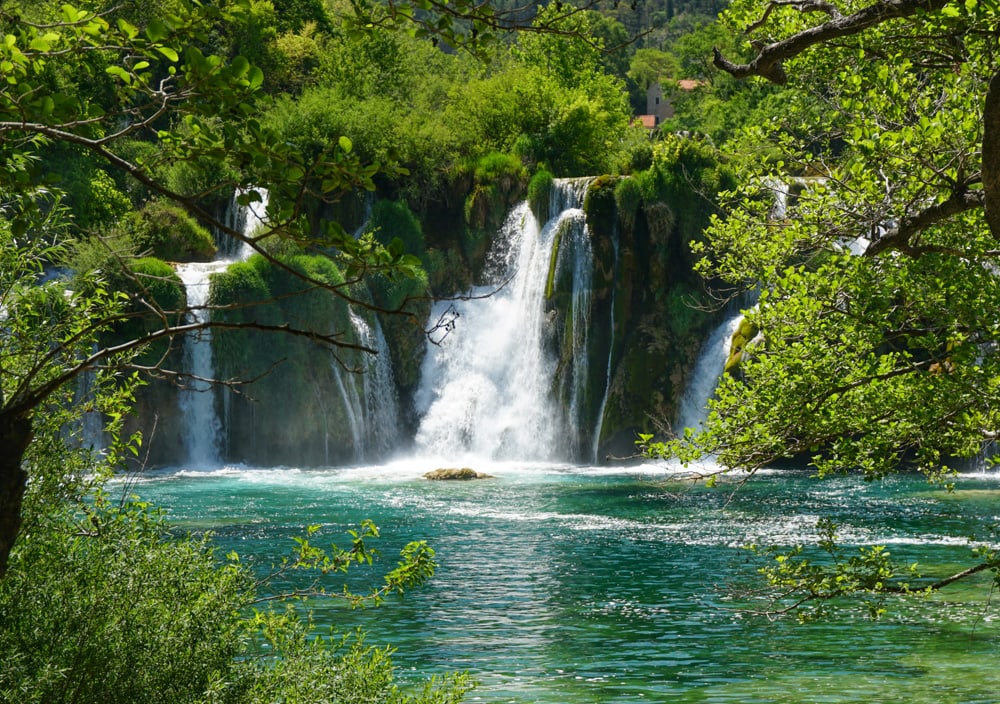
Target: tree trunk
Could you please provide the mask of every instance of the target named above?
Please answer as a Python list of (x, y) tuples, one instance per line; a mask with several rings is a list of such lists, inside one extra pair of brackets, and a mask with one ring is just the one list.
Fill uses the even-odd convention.
[(26, 417), (0, 412), (0, 580), (7, 574), (8, 560), (20, 530), (22, 520), (21, 509), (27, 482), (27, 473), (23, 467), (23, 457), (30, 443), (33, 433), (31, 420)]
[(984, 126), (982, 148), (982, 176), (985, 216), (992, 235), (995, 239), (1000, 240), (1000, 71), (992, 77), (989, 84), (984, 107), (983, 120)]

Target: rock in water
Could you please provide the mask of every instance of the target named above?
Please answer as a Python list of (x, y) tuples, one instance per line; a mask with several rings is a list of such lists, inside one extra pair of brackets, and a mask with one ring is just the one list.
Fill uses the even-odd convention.
[(494, 478), (490, 475), (478, 472), (473, 469), (467, 468), (439, 468), (428, 472), (423, 475), (425, 479), (436, 480), (461, 480), (484, 479)]

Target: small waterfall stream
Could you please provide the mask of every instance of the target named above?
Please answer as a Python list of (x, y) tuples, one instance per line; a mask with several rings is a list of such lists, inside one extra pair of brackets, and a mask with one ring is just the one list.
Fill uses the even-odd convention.
[(337, 360), (330, 361), (333, 377), (348, 426), (355, 461), (384, 457), (400, 445), (400, 430), (396, 386), (387, 342), (376, 317), (371, 324), (351, 308), (349, 314), (352, 327), (359, 344), (374, 350), (375, 354), (363, 354), (358, 369), (347, 369)]
[[(567, 324), (569, 340), (564, 344), (570, 349), (569, 368), (569, 413), (568, 420), (571, 437), (580, 437), (582, 421), (586, 414), (586, 400), (588, 393), (590, 355), (588, 351), (592, 294), (593, 252), (583, 210), (572, 208), (566, 210), (561, 217), (560, 226), (563, 230), (555, 267), (557, 272), (564, 268), (568, 269), (571, 286), (570, 314)], [(579, 455), (582, 448), (576, 447), (573, 454)]]
[[(199, 467), (212, 466), (219, 464), (219, 451), (221, 423), (215, 410), (214, 387), (211, 381), (215, 376), (212, 355), (210, 328), (206, 327), (185, 335), (184, 348), (184, 369), (188, 376), (179, 396), (179, 406), (187, 425), (184, 440), (188, 463)], [(229, 260), (177, 265), (177, 272), (184, 284), (187, 296), (188, 318), (190, 323), (203, 324), (209, 320), (210, 312), (207, 306), (209, 291), (209, 278), (211, 274), (225, 269), (230, 264)]]
[[(207, 467), (218, 465), (221, 460), (222, 422), (215, 408), (215, 373), (212, 355), (211, 328), (205, 327), (184, 336), (184, 371), (187, 376), (178, 401), (181, 412), (186, 422), (184, 441), (187, 463), (194, 466)], [(209, 298), (211, 274), (223, 271), (235, 261), (246, 259), (254, 250), (247, 243), (227, 236), (219, 241), (217, 259), (206, 263), (186, 263), (177, 265), (176, 270), (184, 285), (187, 298), (188, 323), (203, 324), (210, 320)], [(234, 195), (227, 218), (227, 225), (249, 237), (265, 220), (269, 193), (265, 189), (257, 188), (260, 199), (245, 207), (239, 205), (236, 200), (239, 194)]]
[[(615, 354), (614, 335), (616, 328), (616, 320), (615, 316), (617, 285), (612, 286), (609, 311), (609, 328), (611, 340), (608, 349), (605, 371), (605, 381), (604, 388), (597, 414), (591, 450), (591, 461), (596, 463), (598, 459), (599, 448), (604, 422), (604, 418), (608, 400), (610, 394), (613, 374), (613, 365)], [(619, 265), (619, 259), (620, 255), (618, 237), (612, 240), (614, 250), (615, 276), (617, 280)]]
[(676, 426), (679, 434), (686, 428), (699, 429), (708, 416), (708, 401), (712, 398), (729, 354), (731, 338), (743, 319), (743, 313), (737, 313), (729, 317), (716, 327), (703, 346), (697, 361), (689, 383), (680, 404), (679, 415)]
[(373, 317), (371, 325), (360, 315), (351, 310), (350, 319), (360, 344), (375, 350), (375, 355), (364, 354), (365, 367), (362, 373), (354, 375), (352, 380), (361, 385), (360, 397), (365, 431), (362, 458), (372, 452), (383, 457), (399, 445), (400, 439), (399, 435), (398, 400), (388, 345), (377, 317)]

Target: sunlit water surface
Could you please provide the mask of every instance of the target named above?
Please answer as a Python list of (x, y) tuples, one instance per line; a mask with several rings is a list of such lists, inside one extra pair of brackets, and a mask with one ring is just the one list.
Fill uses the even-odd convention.
[(221, 547), (264, 569), (288, 553), (307, 525), (321, 524), (323, 540), (346, 542), (343, 531), (370, 517), (381, 527), (385, 570), (405, 541), (427, 539), (441, 564), (432, 582), (378, 608), (360, 611), (313, 602), (319, 622), (343, 632), (362, 626), (370, 643), (396, 647), (394, 661), (402, 681), (418, 681), (438, 672), (466, 670), (482, 683), (469, 699), (493, 702), (1000, 702), (1000, 630), (987, 576), (929, 600), (907, 601), (880, 622), (869, 622), (860, 610), (843, 612), (822, 622), (800, 625), (792, 619), (773, 621), (746, 612), (766, 605), (747, 596), (758, 583), (744, 544), (792, 545), (813, 538), (818, 516), (834, 518), (845, 541), (884, 543), (900, 561), (967, 566), (970, 557), (967, 536), (1000, 519), (1000, 476), (963, 476), (950, 494), (915, 477), (897, 477), (876, 485), (845, 477), (819, 481), (797, 471), (760, 474), (733, 493), (731, 480), (712, 490), (686, 482), (663, 467), (620, 469), (511, 464), (478, 467), (496, 479), (471, 482), (430, 482), (420, 476), (434, 465), (412, 461), (380, 466), (321, 470), (227, 468), (211, 471), (170, 471), (148, 474), (133, 489), (142, 497), (168, 509), (173, 522), (190, 531), (213, 530)]

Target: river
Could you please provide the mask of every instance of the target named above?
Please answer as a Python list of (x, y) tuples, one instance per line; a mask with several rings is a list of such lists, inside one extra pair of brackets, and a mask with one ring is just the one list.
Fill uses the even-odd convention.
[[(623, 469), (535, 463), (494, 463), (476, 468), (496, 478), (471, 482), (430, 482), (419, 476), (431, 466), (410, 460), (374, 466), (318, 470), (229, 467), (199, 471), (165, 470), (145, 475), (133, 490), (169, 511), (171, 520), (186, 531), (214, 531), (219, 546), (264, 569), (289, 551), (308, 524), (322, 524), (321, 540), (347, 542), (342, 532), (368, 517), (381, 527), (384, 570), (405, 541), (424, 539), (436, 550), (440, 569), (429, 583), (374, 609), (359, 610), (313, 601), (318, 623), (345, 632), (361, 626), (369, 644), (394, 646), (397, 674), (405, 684), (445, 671), (467, 670), (481, 683), (469, 701), (534, 703), (691, 702), (927, 702), (1000, 702), (1000, 629), (987, 575), (931, 598), (905, 600), (875, 623), (860, 609), (844, 609), (819, 622), (801, 624), (791, 617), (773, 621), (750, 612), (765, 606), (750, 595), (760, 584), (744, 544), (790, 545), (813, 538), (818, 516), (831, 516), (847, 543), (881, 543), (903, 562), (942, 563), (955, 570), (970, 563), (967, 537), (1000, 520), (1000, 475), (980, 474), (960, 476), (952, 493), (909, 475), (869, 484), (854, 476), (817, 480), (806, 472), (772, 471), (758, 474), (735, 492), (735, 477), (712, 489), (682, 480), (670, 467), (653, 465)], [(380, 582), (376, 573), (353, 585)]]

